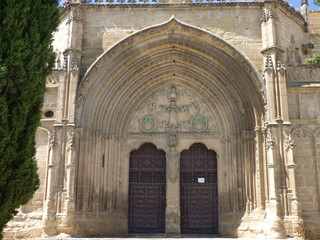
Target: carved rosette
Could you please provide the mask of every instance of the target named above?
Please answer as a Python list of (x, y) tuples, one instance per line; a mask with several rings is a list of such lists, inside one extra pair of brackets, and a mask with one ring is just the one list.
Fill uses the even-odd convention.
[(146, 132), (152, 132), (156, 129), (157, 125), (155, 120), (153, 116), (151, 115), (145, 115), (147, 116), (143, 116), (139, 121), (139, 126), (141, 131)]

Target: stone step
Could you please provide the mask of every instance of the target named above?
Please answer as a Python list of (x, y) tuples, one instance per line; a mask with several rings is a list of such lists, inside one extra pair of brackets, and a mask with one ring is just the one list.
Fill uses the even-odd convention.
[[(82, 240), (180, 240), (194, 240), (198, 239), (203, 240), (233, 240), (238, 238), (222, 238), (215, 236), (212, 237), (199, 235), (190, 237), (183, 237), (185, 236), (177, 237), (159, 237), (155, 236), (145, 237), (137, 237), (117, 238), (102, 238), (94, 237), (90, 238), (86, 237), (82, 238), (81, 237), (77, 238), (72, 237), (62, 237), (57, 236), (53, 237), (35, 238), (29, 239), (32, 240)], [(254, 240), (261, 239), (259, 240), (268, 239), (270, 238), (266, 238), (260, 237), (262, 238), (240, 238), (238, 239), (245, 240)], [(285, 240), (283, 239), (276, 239), (279, 240)]]
[[(96, 240), (179, 240), (177, 239), (186, 240), (194, 240), (198, 239), (205, 240), (233, 240), (236, 238), (220, 238), (216, 237), (212, 238), (204, 237), (198, 236), (200, 237), (175, 237), (171, 238), (155, 237), (134, 238), (61, 238), (57, 237), (47, 238), (32, 238), (32, 240), (45, 240), (49, 239), (54, 240)], [(241, 238), (241, 240), (252, 240), (254, 239), (245, 238)]]

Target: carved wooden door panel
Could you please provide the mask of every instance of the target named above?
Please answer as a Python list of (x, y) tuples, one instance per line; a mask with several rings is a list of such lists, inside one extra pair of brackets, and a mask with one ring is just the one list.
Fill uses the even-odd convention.
[(190, 233), (195, 234), (211, 234), (218, 233), (218, 212), (217, 189), (217, 160), (215, 152), (207, 149), (202, 143), (197, 143), (192, 145), (189, 149), (184, 151), (181, 153), (180, 176), (180, 197), (181, 229), (181, 233), (186, 234)]
[(139, 150), (131, 151), (130, 158), (129, 183), (129, 208), (128, 225), (129, 233), (165, 233), (165, 217), (166, 195), (166, 161), (165, 152), (157, 149), (154, 145), (148, 143), (141, 146)]

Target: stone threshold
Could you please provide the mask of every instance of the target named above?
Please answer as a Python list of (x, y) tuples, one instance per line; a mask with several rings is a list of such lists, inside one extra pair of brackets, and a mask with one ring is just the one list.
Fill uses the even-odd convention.
[[(49, 239), (60, 240), (175, 240), (179, 239), (188, 240), (193, 240), (197, 239), (206, 240), (232, 240), (237, 239), (239, 238), (225, 238), (215, 237), (217, 236), (212, 237), (197, 235), (190, 237), (192, 236), (184, 237), (186, 236), (174, 237), (160, 237), (156, 236), (144, 237), (137, 237), (117, 238), (102, 238), (94, 237), (90, 238), (86, 237), (82, 238), (82, 237), (77, 238), (73, 238), (67, 237), (68, 238), (60, 237), (50, 237), (36, 238), (32, 238), (32, 240), (45, 240)], [(246, 240), (255, 240), (258, 238), (240, 238), (239, 239)], [(263, 237), (261, 240), (264, 239)], [(282, 239), (277, 239), (280, 240)]]

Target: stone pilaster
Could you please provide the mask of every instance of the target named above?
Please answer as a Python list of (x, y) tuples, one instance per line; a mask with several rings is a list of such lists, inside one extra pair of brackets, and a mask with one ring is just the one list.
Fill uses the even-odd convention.
[[(284, 219), (288, 216), (297, 216), (290, 220), (290, 224), (294, 228), (300, 228), (301, 222), (299, 216), (299, 203), (296, 194), (296, 190), (294, 174), (294, 165), (292, 151), (288, 144), (290, 128), (288, 109), (288, 105), (286, 69), (281, 62), (284, 51), (278, 47), (277, 38), (277, 22), (276, 10), (271, 3), (265, 5), (261, 19), (262, 37), (264, 50), (262, 51), (265, 61), (265, 68), (264, 75), (267, 93), (267, 107), (266, 111), (267, 129), (266, 143), (267, 163), (267, 176), (269, 188), (268, 197), (269, 199), (266, 204), (266, 224), (265, 235), (274, 238), (281, 238), (285, 236), (284, 229)], [(298, 210), (293, 212), (294, 208)], [(286, 228), (289, 226), (286, 223)]]
[(74, 2), (68, 2), (69, 6), (69, 14), (67, 17), (67, 22), (69, 35), (68, 40), (67, 47), (63, 53), (64, 57), (63, 71), (66, 73), (64, 79), (59, 82), (58, 91), (58, 102), (56, 120), (54, 127), (58, 140), (58, 145), (50, 150), (50, 158), (52, 158), (49, 163), (47, 183), (48, 183), (46, 203), (47, 209), (45, 212), (45, 219), (51, 220), (46, 222), (46, 229), (51, 229), (48, 233), (53, 233), (53, 228), (55, 223), (57, 233), (73, 234), (75, 229), (74, 222), (75, 201), (74, 200), (76, 157), (76, 143), (78, 140), (77, 128), (75, 122), (75, 111), (76, 93), (80, 75), (80, 68), (82, 52), (82, 36), (83, 32), (82, 17), (82, 12), (81, 5)]
[(281, 131), (278, 124), (281, 122), (279, 104), (279, 91), (278, 78), (274, 63), (276, 63), (282, 51), (277, 46), (277, 33), (276, 29), (277, 25), (277, 16), (272, 4), (266, 4), (264, 7), (261, 20), (262, 38), (264, 50), (262, 51), (265, 61), (265, 69), (264, 74), (267, 96), (267, 107), (266, 111), (267, 128), (266, 145), (268, 185), (269, 185), (268, 194), (268, 200), (266, 203), (266, 214), (264, 234), (269, 237), (274, 238), (281, 238), (285, 236), (284, 232), (283, 217), (282, 219), (283, 209), (280, 194), (282, 183), (282, 161), (280, 153), (281, 139)]

